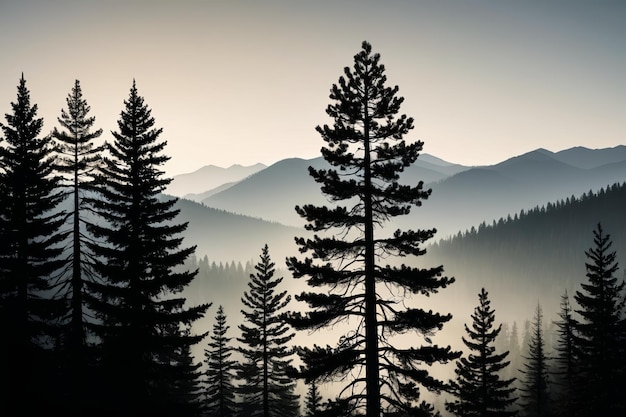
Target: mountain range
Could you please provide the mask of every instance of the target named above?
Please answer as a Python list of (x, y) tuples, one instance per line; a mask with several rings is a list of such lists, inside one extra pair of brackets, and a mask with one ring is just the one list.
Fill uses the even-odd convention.
[[(411, 184), (423, 181), (433, 194), (421, 207), (413, 209), (411, 214), (395, 220), (388, 228), (437, 228), (437, 239), (450, 236), (483, 222), (488, 222), (551, 201), (581, 194), (626, 179), (626, 146), (605, 149), (573, 148), (558, 152), (539, 149), (506, 160), (494, 165), (469, 167), (451, 163), (427, 154), (420, 155), (417, 161), (402, 174), (400, 182)], [(319, 185), (309, 176), (308, 167), (328, 168), (323, 158), (306, 159), (292, 158), (279, 161), (265, 168), (255, 165), (256, 172), (248, 175), (239, 171), (239, 179), (222, 175), (229, 170), (213, 171), (212, 182), (203, 182), (192, 176), (176, 176), (169, 190), (185, 190), (191, 192), (204, 206), (298, 228), (305, 224), (294, 210), (295, 205), (312, 204), (328, 204), (327, 198), (321, 194)]]

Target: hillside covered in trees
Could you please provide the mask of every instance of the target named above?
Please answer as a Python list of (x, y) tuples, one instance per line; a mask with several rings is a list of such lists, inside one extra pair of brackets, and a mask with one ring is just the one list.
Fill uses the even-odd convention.
[(626, 240), (623, 233), (626, 229), (626, 219), (619, 208), (626, 206), (626, 185), (617, 183), (600, 190), (554, 202), (495, 221), (491, 224), (483, 224), (448, 239), (441, 240), (429, 247), (427, 257), (436, 263), (442, 263), (450, 273), (462, 278), (457, 281), (459, 286), (468, 285), (473, 289), (484, 285), (499, 297), (509, 294), (522, 294), (529, 300), (553, 300), (554, 309), (557, 305), (556, 301), (565, 288), (571, 291), (584, 280), (584, 254), (591, 242), (589, 233), (600, 221), (605, 230), (613, 235), (614, 249), (619, 254), (626, 254)]

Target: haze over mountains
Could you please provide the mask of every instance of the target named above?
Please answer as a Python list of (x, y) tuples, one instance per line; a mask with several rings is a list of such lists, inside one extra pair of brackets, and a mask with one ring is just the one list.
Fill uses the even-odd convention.
[[(436, 239), (441, 239), (476, 226), (484, 221), (488, 223), (514, 213), (553, 201), (595, 190), (626, 179), (626, 146), (604, 149), (573, 148), (557, 152), (539, 149), (490, 166), (468, 167), (450, 163), (424, 153), (414, 165), (407, 169), (401, 178), (401, 182), (413, 184), (422, 179), (433, 194), (421, 207), (413, 209), (411, 214), (397, 219), (388, 228), (391, 232), (397, 228), (437, 228)], [(237, 241), (254, 236), (261, 239), (253, 245), (261, 249), (263, 236), (269, 241), (275, 230), (277, 235), (294, 235), (286, 242), (289, 247), (304, 222), (294, 211), (295, 205), (311, 204), (328, 204), (319, 187), (308, 174), (308, 167), (323, 168), (327, 166), (322, 157), (308, 160), (294, 158), (282, 160), (268, 167), (258, 164), (251, 167), (234, 166), (227, 169), (209, 166), (190, 174), (176, 176), (168, 190), (171, 194), (197, 200), (203, 204), (192, 205), (189, 201), (182, 205), (181, 219), (190, 219), (189, 234), (194, 236), (189, 242), (199, 245), (198, 256), (206, 254), (212, 259), (232, 255), (223, 260), (250, 260), (237, 247)], [(211, 238), (208, 229), (211, 222), (199, 214), (208, 207), (258, 219), (244, 218), (213, 210), (210, 215), (224, 226), (231, 225), (232, 235), (243, 233), (237, 238), (224, 237), (221, 241), (208, 243)], [(227, 239), (231, 239), (235, 247), (228, 249)], [(244, 223), (257, 225), (250, 229), (243, 227)], [(197, 227), (206, 229), (204, 235)]]
[[(626, 199), (626, 187), (605, 194), (549, 210), (537, 210), (523, 220), (505, 222), (497, 230), (479, 225), (510, 216), (540, 206), (588, 193), (626, 180), (626, 146), (596, 150), (579, 147), (555, 153), (539, 149), (490, 166), (468, 167), (452, 164), (429, 155), (421, 155), (417, 164), (406, 172), (402, 180), (409, 183), (424, 179), (433, 190), (431, 198), (418, 208), (388, 227), (392, 231), (396, 227), (434, 227), (439, 230), (430, 246), (447, 236), (455, 236), (455, 244), (443, 242), (428, 249), (427, 255), (418, 261), (427, 267), (442, 264), (446, 275), (455, 277), (458, 281), (445, 291), (446, 296), (422, 300), (427, 308), (454, 314), (446, 335), (459, 334), (474, 307), (476, 294), (483, 285), (489, 291), (501, 322), (521, 324), (532, 316), (533, 309), (540, 303), (548, 323), (555, 318), (561, 294), (567, 289), (571, 296), (585, 278), (584, 253), (592, 244), (592, 227), (599, 221), (606, 222), (606, 230), (613, 236), (617, 249), (626, 248), (624, 221), (619, 221)], [(308, 166), (325, 167), (325, 162), (320, 158), (306, 160), (291, 157), (223, 186), (215, 193), (217, 181), (232, 182), (233, 177), (219, 176), (228, 169), (217, 170), (208, 196), (199, 202), (181, 198), (176, 205), (181, 211), (177, 220), (190, 222), (185, 235), (185, 246), (197, 245), (196, 258), (207, 255), (209, 262), (257, 262), (262, 246), (268, 243), (272, 259), (285, 277), (284, 288), (294, 294), (306, 289), (304, 281), (291, 279), (285, 268), (285, 257), (299, 254), (293, 237), (308, 235), (294, 209), (295, 204), (328, 204), (317, 185), (308, 174)], [(201, 297), (224, 305), (238, 305), (247, 277), (240, 277), (237, 282), (228, 282), (228, 289), (215, 290), (215, 282), (196, 282), (188, 295), (192, 300)], [(173, 184), (191, 193), (186, 196), (201, 198), (203, 183), (184, 184), (188, 177), (177, 176)], [(473, 225), (478, 231), (465, 238), (456, 237), (459, 231), (469, 230)], [(238, 307), (229, 311), (235, 324), (239, 322)]]

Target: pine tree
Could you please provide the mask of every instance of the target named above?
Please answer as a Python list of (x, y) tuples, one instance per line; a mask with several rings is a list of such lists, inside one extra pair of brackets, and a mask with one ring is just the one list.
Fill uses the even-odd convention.
[(578, 373), (578, 354), (575, 339), (575, 327), (577, 323), (573, 316), (573, 312), (571, 307), (567, 290), (561, 298), (559, 319), (556, 323), (557, 329), (557, 339), (555, 349), (554, 363), (552, 371), (557, 397), (556, 399), (557, 409), (561, 415), (572, 416), (576, 415), (578, 406), (575, 405), (577, 401), (575, 393), (576, 382)]
[(316, 381), (311, 381), (308, 387), (307, 394), (305, 398), (305, 417), (317, 417), (322, 410), (322, 398), (319, 391)]
[(255, 266), (256, 273), (250, 275), (249, 290), (245, 292), (242, 301), (245, 308), (241, 311), (245, 320), (239, 327), (242, 337), (237, 339), (243, 345), (240, 349), (245, 361), (239, 365), (238, 378), (244, 381), (240, 388), (244, 408), (243, 413), (248, 416), (279, 417), (290, 417), (298, 414), (299, 406), (299, 398), (294, 392), (295, 384), (287, 375), (287, 370), (291, 362), (292, 351), (287, 344), (295, 335), (281, 317), (291, 298), (286, 291), (276, 292), (283, 279), (274, 277), (275, 265), (271, 260), (268, 246), (264, 245), (260, 256), (260, 260)]
[(2, 393), (0, 397), (0, 415), (22, 414), (29, 415), (40, 413), (34, 407), (43, 406), (47, 394), (54, 395), (44, 381), (48, 378), (53, 378), (53, 359), (43, 359), (51, 353), (42, 349), (52, 347), (56, 333), (54, 321), (60, 312), (58, 303), (53, 298), (53, 284), (62, 266), (60, 241), (66, 236), (59, 230), (65, 218), (59, 207), (62, 197), (58, 187), (59, 178), (53, 174), (54, 159), (53, 148), (49, 137), (39, 137), (43, 124), (43, 118), (37, 118), (38, 105), (30, 103), (30, 94), (22, 74), (17, 90), (17, 101), (11, 103), (13, 113), (5, 115), (6, 124), (0, 123), (3, 135), (3, 145), (0, 149), (0, 324), (5, 336), (0, 344)]
[(179, 211), (173, 208), (176, 201), (159, 195), (171, 180), (164, 178), (160, 168), (169, 158), (161, 154), (167, 143), (159, 139), (163, 129), (154, 128), (155, 120), (133, 82), (128, 100), (124, 101), (125, 107), (118, 122), (118, 131), (113, 131), (114, 141), (106, 145), (110, 156), (104, 159), (99, 178), (101, 185), (98, 191), (102, 198), (90, 201), (105, 224), (90, 224), (88, 229), (104, 243), (88, 245), (98, 258), (95, 268), (102, 281), (87, 282), (90, 289), (89, 301), (101, 322), (95, 329), (102, 342), (100, 362), (105, 383), (102, 409), (113, 407), (108, 413), (129, 414), (174, 413), (181, 392), (168, 386), (173, 382), (181, 386), (185, 377), (195, 378), (195, 373), (188, 374), (188, 366), (182, 356), (189, 346), (199, 342), (204, 335), (192, 335), (187, 332), (193, 322), (204, 315), (209, 305), (185, 308), (185, 299), (179, 294), (194, 278), (196, 271), (175, 271), (194, 251), (194, 247), (179, 249), (183, 238), (178, 236), (186, 229), (187, 223), (173, 223)]
[[(201, 362), (194, 362), (194, 358), (191, 352), (191, 347), (188, 343), (175, 349), (169, 361), (175, 360), (177, 367), (177, 372), (176, 379), (167, 382), (167, 387), (168, 395), (171, 399), (170, 410), (167, 410), (170, 415), (198, 416), (202, 415), (202, 393), (203, 389), (201, 385)], [(186, 329), (182, 334), (187, 337), (190, 335), (190, 330)]]
[(67, 259), (67, 273), (59, 284), (60, 290), (68, 300), (68, 311), (63, 319), (65, 328), (65, 347), (70, 373), (71, 398), (67, 402), (74, 403), (82, 401), (86, 394), (83, 390), (87, 384), (86, 377), (87, 369), (85, 320), (87, 312), (83, 294), (85, 290), (84, 281), (95, 279), (92, 267), (92, 255), (87, 249), (88, 238), (85, 232), (84, 224), (88, 221), (90, 208), (85, 204), (85, 195), (93, 189), (93, 177), (102, 147), (94, 147), (94, 140), (102, 134), (102, 129), (91, 131), (96, 117), (89, 116), (90, 108), (83, 96), (79, 80), (75, 80), (74, 86), (67, 98), (67, 111), (63, 108), (58, 121), (63, 130), (54, 129), (52, 136), (57, 140), (56, 147), (58, 155), (56, 170), (64, 174), (67, 197), (71, 200), (71, 209), (68, 213), (68, 222), (71, 226), (69, 255)]
[(624, 295), (625, 281), (619, 282), (614, 275), (619, 268), (615, 252), (611, 250), (612, 242), (610, 235), (605, 233), (599, 223), (594, 233), (594, 246), (585, 252), (587, 258), (586, 267), (587, 282), (581, 284), (581, 290), (575, 292), (575, 299), (579, 308), (575, 310), (581, 317), (575, 326), (576, 334), (576, 344), (580, 350), (580, 376), (586, 387), (584, 393), (586, 400), (582, 411), (587, 415), (596, 415), (602, 410), (608, 415), (618, 415), (626, 413), (626, 404), (623, 393), (625, 388), (626, 364), (624, 345), (625, 334), (624, 329)]
[(451, 381), (452, 393), (457, 397), (455, 401), (446, 403), (446, 409), (458, 416), (503, 417), (516, 415), (517, 411), (509, 410), (516, 400), (514, 394), (515, 390), (512, 386), (514, 379), (503, 380), (498, 374), (510, 364), (506, 359), (509, 352), (495, 353), (495, 341), (502, 328), (502, 324), (494, 329), (495, 311), (491, 308), (487, 291), (483, 288), (479, 294), (479, 303), (471, 317), (473, 321), (471, 330), (466, 324), (465, 329), (469, 339), (461, 338), (469, 350), (467, 357), (463, 357), (457, 362), (456, 373), (456, 380)]
[(231, 338), (226, 336), (229, 327), (226, 323), (226, 316), (222, 306), (220, 305), (217, 311), (216, 322), (213, 326), (211, 340), (208, 345), (210, 349), (205, 349), (205, 362), (207, 366), (206, 374), (205, 405), (205, 410), (208, 416), (215, 417), (230, 417), (236, 415), (235, 388), (233, 382), (236, 363), (234, 360), (230, 359), (233, 349), (230, 345)]
[(545, 352), (545, 345), (542, 326), (543, 318), (541, 306), (537, 305), (535, 316), (531, 324), (531, 330), (530, 339), (527, 346), (528, 350), (527, 356), (524, 356), (525, 361), (523, 370), (520, 370), (524, 376), (522, 383), (521, 392), (522, 406), (523, 408), (522, 415), (537, 417), (549, 415), (548, 380), (548, 358)]
[[(419, 206), (430, 194), (421, 181), (416, 186), (400, 185), (399, 178), (404, 169), (416, 161), (423, 144), (420, 140), (408, 145), (402, 138), (413, 128), (413, 119), (404, 115), (396, 118), (404, 98), (397, 97), (398, 87), (385, 87), (386, 78), (379, 54), (373, 54), (370, 43), (363, 42), (361, 51), (354, 57), (354, 69), (346, 67), (338, 85), (332, 85), (327, 113), (334, 121), (333, 126), (316, 127), (326, 145), (320, 152), (332, 168), (319, 170), (309, 167), (310, 175), (322, 185), (321, 190), (336, 205), (332, 207), (307, 205), (296, 207), (297, 213), (308, 221), (307, 230), (325, 233), (309, 239), (296, 238), (301, 253), (312, 252), (312, 257), (302, 260), (292, 257), (287, 261), (294, 278), (308, 277), (307, 284), (312, 287), (324, 287), (318, 292), (304, 292), (295, 298), (307, 303), (311, 309), (308, 313), (291, 315), (290, 322), (298, 329), (319, 329), (345, 322), (354, 331), (347, 331), (335, 347), (302, 348), (299, 352), (304, 364), (298, 375), (306, 381), (328, 382), (346, 377), (342, 391), (355, 409), (365, 410), (367, 417), (379, 416), (383, 409), (389, 411), (430, 413), (433, 407), (424, 402), (418, 404), (420, 387), (436, 392), (445, 388), (445, 383), (432, 377), (422, 366), (450, 361), (461, 355), (447, 347), (432, 345), (429, 337), (451, 319), (451, 314), (439, 314), (419, 308), (404, 308), (406, 297), (412, 294), (431, 295), (452, 283), (455, 279), (442, 276), (443, 267), (424, 269), (404, 265), (383, 265), (384, 260), (423, 255), (426, 250), (419, 246), (434, 235), (435, 230), (397, 231), (391, 234), (379, 230), (390, 218), (408, 214), (413, 205)], [(427, 344), (418, 347), (397, 345), (393, 340), (395, 335), (412, 332), (424, 336)], [(351, 371), (360, 377), (347, 378)]]

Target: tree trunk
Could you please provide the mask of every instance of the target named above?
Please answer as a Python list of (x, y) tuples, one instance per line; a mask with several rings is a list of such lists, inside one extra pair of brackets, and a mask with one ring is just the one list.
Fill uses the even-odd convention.
[(368, 93), (368, 87), (367, 80), (365, 85), (364, 106), (364, 204), (365, 218), (364, 222), (365, 244), (365, 338), (366, 374), (366, 388), (367, 396), (366, 417), (378, 417), (380, 412), (379, 360), (378, 355), (378, 345), (376, 301), (375, 268), (374, 235), (371, 166), (369, 128), (370, 121), (368, 111), (369, 98)]

